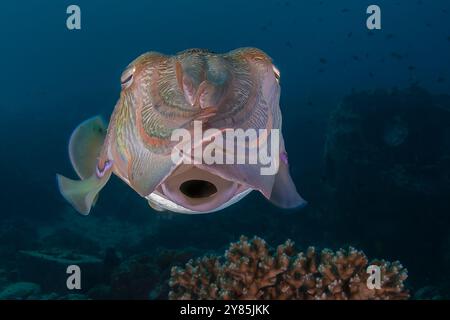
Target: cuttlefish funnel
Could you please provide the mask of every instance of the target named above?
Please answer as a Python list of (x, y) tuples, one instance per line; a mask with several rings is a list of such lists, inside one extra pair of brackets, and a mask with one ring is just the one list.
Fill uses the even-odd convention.
[[(268, 55), (256, 48), (241, 48), (221, 55), (200, 49), (190, 49), (171, 56), (155, 52), (146, 53), (134, 60), (124, 71), (121, 78), (121, 92), (107, 128), (99, 116), (89, 119), (76, 128), (69, 142), (70, 160), (80, 180), (72, 180), (57, 174), (58, 186), (64, 198), (80, 213), (88, 214), (98, 198), (98, 194), (113, 173), (148, 201), (151, 207), (160, 211), (166, 210), (183, 213), (206, 213), (221, 210), (240, 200), (252, 190), (256, 190), (272, 203), (281, 208), (298, 208), (306, 203), (298, 193), (290, 174), (284, 139), (281, 132), (282, 117), (280, 107), (280, 73)], [(195, 161), (177, 162), (172, 155), (178, 150), (184, 156), (194, 153)], [(197, 146), (210, 156), (208, 162), (196, 158)], [(240, 133), (246, 135), (242, 140), (236, 136), (224, 143), (218, 137)], [(238, 161), (228, 162), (229, 155), (234, 159), (234, 148), (243, 151)], [(196, 128), (204, 129), (210, 133), (196, 135)], [(179, 132), (189, 139), (180, 144)], [(240, 142), (228, 148), (227, 142), (235, 140)], [(258, 156), (256, 163), (250, 154)]]
[(224, 179), (219, 176), (191, 165), (180, 165), (161, 185), (162, 196), (173, 201), (175, 203), (180, 206), (196, 212), (211, 212), (222, 206), (227, 204), (236, 194), (240, 186), (242, 191), (246, 191), (236, 182)]

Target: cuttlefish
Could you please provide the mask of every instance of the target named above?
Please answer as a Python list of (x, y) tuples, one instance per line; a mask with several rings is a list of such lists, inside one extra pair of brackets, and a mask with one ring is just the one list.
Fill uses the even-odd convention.
[[(297, 191), (289, 172), (289, 166), (283, 136), (277, 135), (278, 139), (272, 139), (274, 130), (281, 130), (280, 91), (280, 73), (268, 55), (256, 48), (240, 48), (224, 54), (217, 54), (201, 49), (190, 49), (171, 56), (151, 51), (140, 56), (127, 66), (121, 77), (121, 93), (108, 125), (98, 116), (89, 119), (79, 125), (71, 135), (69, 143), (70, 160), (80, 180), (72, 180), (57, 174), (57, 179), (60, 191), (66, 200), (79, 212), (86, 215), (95, 203), (99, 192), (114, 173), (149, 202), (150, 206), (156, 210), (192, 214), (218, 211), (240, 200), (253, 190), (257, 190), (272, 203), (283, 208), (296, 208), (307, 204)], [(185, 162), (187, 156), (182, 151), (178, 161), (174, 161), (173, 152), (202, 146), (219, 139), (217, 132), (224, 133), (235, 129), (246, 130), (253, 129), (267, 134), (257, 136), (254, 142), (249, 135), (245, 147), (249, 153), (264, 144), (274, 146), (278, 153), (269, 155), (275, 160), (277, 169), (273, 174), (261, 174), (262, 162), (240, 161), (233, 163), (206, 163), (201, 161)], [(184, 145), (180, 149), (180, 141), (174, 141), (172, 136), (175, 130), (193, 133), (195, 123), (201, 123), (201, 129), (216, 129), (214, 135), (203, 135), (188, 147)], [(215, 154), (229, 155), (236, 151), (216, 143)]]

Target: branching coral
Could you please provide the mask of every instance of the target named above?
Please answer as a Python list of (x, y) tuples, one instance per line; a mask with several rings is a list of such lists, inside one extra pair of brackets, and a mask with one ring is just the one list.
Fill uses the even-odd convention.
[[(293, 242), (289, 240), (272, 251), (263, 239), (256, 237), (250, 240), (242, 236), (239, 242), (231, 244), (224, 257), (208, 256), (189, 261), (184, 268), (176, 267), (172, 268), (170, 281), (171, 291), (169, 295), (170, 299), (300, 299), (308, 300), (317, 299), (339, 300), (356, 299), (406, 299), (410, 296), (403, 283), (407, 277), (407, 270), (398, 262), (391, 263), (383, 260), (375, 260), (370, 263), (364, 253), (351, 247), (347, 250), (341, 249), (335, 252), (325, 249), (318, 253), (312, 246), (305, 252), (296, 253)], [(368, 289), (367, 280), (370, 275), (366, 272), (368, 265), (376, 265), (380, 267), (381, 275), (381, 284), (380, 289)]]

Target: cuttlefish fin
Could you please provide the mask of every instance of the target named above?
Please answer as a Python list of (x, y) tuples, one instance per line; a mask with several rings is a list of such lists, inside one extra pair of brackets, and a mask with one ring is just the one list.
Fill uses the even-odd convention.
[(71, 162), (74, 168), (81, 180), (72, 180), (61, 175), (57, 174), (57, 180), (59, 189), (64, 198), (80, 213), (86, 215), (89, 213), (91, 208), (97, 201), (99, 192), (107, 182), (112, 172), (112, 161), (101, 161), (102, 165), (100, 166), (99, 156), (105, 140), (106, 132), (106, 126), (102, 118), (98, 116), (89, 119), (80, 124), (74, 131), (71, 136), (69, 143), (69, 154)]
[(107, 125), (101, 116), (95, 116), (81, 123), (73, 132), (69, 141), (69, 157), (73, 167), (77, 174), (82, 179), (88, 179), (95, 171), (96, 164), (106, 136), (107, 130)]
[(276, 174), (274, 183), (271, 194), (269, 200), (274, 204), (279, 207), (288, 209), (293, 208), (304, 207), (307, 203), (299, 194), (291, 177), (289, 171), (287, 160), (285, 161), (281, 160), (279, 164), (278, 174)]
[(57, 180), (60, 192), (67, 201), (79, 212), (84, 215), (89, 214), (91, 208), (96, 200), (98, 196), (99, 191), (102, 189), (109, 179), (111, 173), (109, 173), (100, 178), (98, 178), (95, 174), (87, 179), (79, 180), (72, 180), (61, 175), (57, 174)]

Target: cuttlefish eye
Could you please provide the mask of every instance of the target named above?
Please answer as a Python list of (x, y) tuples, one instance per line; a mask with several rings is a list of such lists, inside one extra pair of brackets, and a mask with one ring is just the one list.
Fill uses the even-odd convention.
[(135, 71), (135, 67), (129, 67), (122, 73), (121, 78), (121, 83), (122, 89), (126, 89), (127, 88), (132, 84), (133, 80), (134, 73)]
[(273, 66), (272, 65), (273, 71), (275, 75), (275, 77), (278, 83), (280, 82), (280, 72), (278, 68), (274, 65)]

